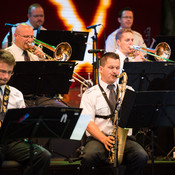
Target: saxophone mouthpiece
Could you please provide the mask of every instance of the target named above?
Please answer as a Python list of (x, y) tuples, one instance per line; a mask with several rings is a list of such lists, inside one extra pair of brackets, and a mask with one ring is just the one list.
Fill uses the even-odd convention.
[(115, 74), (114, 77), (117, 78), (118, 78), (118, 75)]

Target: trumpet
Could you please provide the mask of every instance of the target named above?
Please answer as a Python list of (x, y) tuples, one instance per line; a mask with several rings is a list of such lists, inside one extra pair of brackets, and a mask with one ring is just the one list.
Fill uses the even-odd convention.
[(134, 50), (136, 50), (146, 53), (146, 54), (154, 56), (155, 60), (158, 61), (165, 61), (174, 62), (171, 60), (169, 60), (171, 53), (171, 49), (169, 45), (165, 42), (162, 42), (158, 44), (155, 49), (147, 48), (139, 46), (134, 45), (130, 47)]
[[(54, 52), (54, 57), (52, 57), (47, 54), (41, 50), (35, 45), (28, 43), (29, 45), (33, 46), (33, 48), (38, 50), (42, 53), (45, 54), (46, 58), (47, 56), (49, 60), (56, 61), (68, 61), (71, 56), (72, 52), (72, 48), (69, 43), (65, 42), (62, 42), (55, 47), (41, 41), (35, 38), (33, 39), (33, 43), (38, 45), (41, 46), (45, 47), (50, 50)], [(72, 78), (76, 80), (88, 88), (92, 86), (92, 84), (90, 83), (81, 76), (74, 72), (73, 72), (77, 77), (72, 76)]]

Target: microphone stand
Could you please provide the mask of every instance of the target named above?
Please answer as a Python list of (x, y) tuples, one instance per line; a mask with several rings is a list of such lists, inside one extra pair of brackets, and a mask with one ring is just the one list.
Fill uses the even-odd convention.
[[(99, 64), (98, 53), (93, 53), (93, 85), (97, 85), (95, 84), (99, 83)], [(96, 27), (98, 26), (94, 26), (93, 30), (94, 28), (94, 36), (92, 36), (93, 42), (93, 49), (96, 49), (97, 47), (97, 32)], [(96, 78), (98, 78), (98, 82), (97, 83)], [(95, 60), (95, 55), (96, 57), (96, 63)]]
[(7, 38), (8, 38), (8, 47), (11, 46), (12, 42), (12, 27), (9, 27), (9, 34)]

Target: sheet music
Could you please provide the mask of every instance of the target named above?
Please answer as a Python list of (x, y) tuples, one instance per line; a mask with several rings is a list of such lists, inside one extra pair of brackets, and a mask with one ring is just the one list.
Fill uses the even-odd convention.
[(80, 115), (80, 116), (73, 131), (71, 136), (70, 139), (75, 140), (81, 140), (84, 133), (91, 118), (91, 116), (89, 115)]

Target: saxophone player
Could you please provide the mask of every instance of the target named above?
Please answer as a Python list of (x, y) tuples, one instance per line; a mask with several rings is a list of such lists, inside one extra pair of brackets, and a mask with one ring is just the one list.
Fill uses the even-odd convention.
[[(109, 98), (110, 94), (110, 90), (108, 89), (108, 85), (112, 85), (114, 91), (116, 91), (117, 83), (117, 76), (120, 72), (120, 62), (118, 54), (110, 52), (107, 52), (101, 57), (99, 70), (101, 74), (101, 77), (99, 85), (96, 85), (88, 89), (84, 92), (81, 100), (80, 107), (83, 108), (82, 114), (91, 115), (92, 117), (87, 127), (86, 133), (87, 137), (84, 150), (84, 154), (82, 155), (81, 170), (84, 175), (92, 174), (93, 167), (97, 167), (109, 164), (107, 163), (109, 152), (113, 146), (115, 139), (111, 134), (113, 129), (113, 125), (111, 109), (112, 104), (110, 106), (105, 97)], [(135, 141), (130, 139), (130, 136), (128, 136), (126, 141), (124, 154), (123, 159), (123, 163), (126, 167), (125, 175), (141, 175), (146, 164), (148, 159), (148, 156), (145, 150)], [(106, 96), (102, 94), (106, 94)]]

